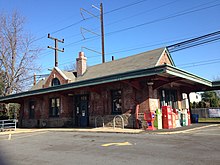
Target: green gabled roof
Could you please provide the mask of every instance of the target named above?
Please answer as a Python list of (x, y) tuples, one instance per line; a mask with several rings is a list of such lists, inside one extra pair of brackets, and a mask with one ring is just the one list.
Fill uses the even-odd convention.
[[(138, 54), (112, 61), (100, 64), (94, 66), (88, 67), (86, 72), (81, 76), (77, 78), (77, 81), (85, 80), (93, 78), (101, 77), (110, 75), (122, 73), (130, 71), (135, 71), (135, 70), (151, 68), (156, 66), (159, 60), (166, 48), (159, 48), (157, 49)], [(172, 58), (171, 61), (172, 63)]]

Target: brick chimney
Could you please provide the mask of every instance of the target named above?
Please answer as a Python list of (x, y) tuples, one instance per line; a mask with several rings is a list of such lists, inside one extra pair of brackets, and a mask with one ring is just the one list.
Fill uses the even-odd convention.
[(87, 68), (87, 59), (84, 54), (84, 52), (79, 52), (79, 56), (76, 60), (76, 65), (77, 73), (77, 77), (80, 76), (82, 76), (85, 72)]

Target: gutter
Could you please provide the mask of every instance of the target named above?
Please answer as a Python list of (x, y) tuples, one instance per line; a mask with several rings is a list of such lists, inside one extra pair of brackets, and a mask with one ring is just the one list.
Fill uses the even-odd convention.
[(15, 94), (12, 94), (4, 97), (0, 97), (0, 102), (8, 101), (36, 95), (48, 94), (49, 93), (64, 91), (68, 90), (73, 89), (91, 86), (97, 85), (124, 80), (138, 78), (148, 76), (157, 75), (166, 73), (175, 76), (180, 77), (184, 79), (199, 83), (210, 87), (214, 86), (212, 82), (192, 74), (177, 68), (173, 66), (164, 64), (165, 65), (162, 65), (150, 68), (131, 71), (126, 72), (107, 76), (90, 79), (86, 80), (78, 81), (70, 83), (57, 86), (28, 91)]
[(37, 95), (40, 95), (49, 93), (62, 91), (79, 88), (84, 87), (86, 87), (96, 85), (123, 80), (138, 78), (146, 76), (149, 76), (164, 73), (165, 71), (164, 65), (160, 66), (146, 69), (143, 69), (132, 71), (122, 73), (108, 76), (90, 79), (88, 80), (84, 80), (70, 83), (57, 86), (56, 86), (45, 88), (34, 90), (9, 95), (4, 97), (0, 97), (0, 102), (9, 101), (15, 99)]
[(168, 74), (183, 78), (183, 79), (190, 80), (194, 82), (195, 82), (205, 85), (209, 87), (212, 87), (213, 85), (213, 83), (212, 82), (208, 80), (195, 75), (187, 72), (178, 68), (168, 65), (166, 67), (166, 73), (168, 73)]

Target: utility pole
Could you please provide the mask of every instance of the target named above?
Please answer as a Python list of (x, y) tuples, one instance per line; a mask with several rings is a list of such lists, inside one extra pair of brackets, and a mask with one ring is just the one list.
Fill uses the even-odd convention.
[(102, 63), (105, 63), (105, 58), (104, 43), (104, 28), (103, 13), (103, 5), (104, 4), (100, 3), (100, 15), (101, 29), (101, 36), (102, 40), (101, 38), (102, 50)]
[(48, 39), (49, 38), (55, 41), (55, 47), (48, 46), (48, 48), (55, 50), (55, 67), (58, 67), (58, 51), (63, 52), (64, 52), (64, 47), (62, 50), (58, 48), (58, 42), (64, 43), (64, 39), (60, 40), (56, 38), (51, 37), (49, 33), (48, 35)]
[[(100, 11), (100, 16), (97, 16), (90, 12), (82, 8), (80, 9), (82, 17), (84, 18), (82, 19), (85, 19), (83, 13), (84, 12), (85, 12), (90, 15), (100, 20), (101, 28), (101, 35), (94, 32), (90, 30), (84, 29), (86, 28), (81, 28), (81, 32), (83, 36), (84, 40), (85, 38), (83, 34), (83, 31), (86, 31), (91, 33), (97, 35), (101, 36), (101, 42), (102, 52), (101, 50), (102, 58), (102, 63), (105, 63), (105, 52), (104, 37), (104, 28), (103, 13), (103, 5), (104, 4), (100, 3), (100, 7), (96, 7), (95, 5), (92, 5), (92, 7)], [(86, 48), (89, 50), (92, 50), (90, 49)], [(82, 47), (85, 48), (87, 47)], [(93, 51), (96, 52), (98, 51)]]

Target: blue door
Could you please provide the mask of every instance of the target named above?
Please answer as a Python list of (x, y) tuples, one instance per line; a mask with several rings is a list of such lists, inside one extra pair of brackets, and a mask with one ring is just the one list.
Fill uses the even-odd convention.
[(76, 120), (76, 126), (81, 127), (87, 127), (89, 124), (88, 106), (88, 95), (77, 95), (75, 99), (76, 109), (75, 108)]

